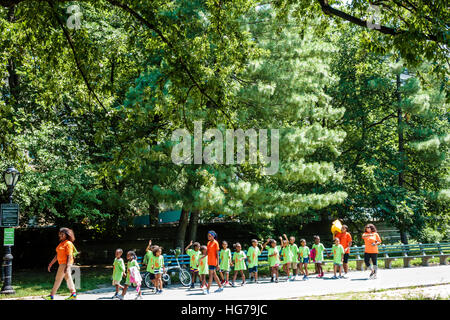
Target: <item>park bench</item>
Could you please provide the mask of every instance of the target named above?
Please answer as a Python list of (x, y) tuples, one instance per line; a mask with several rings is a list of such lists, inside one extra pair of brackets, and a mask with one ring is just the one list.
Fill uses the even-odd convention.
[[(437, 245), (438, 256), (439, 256), (441, 265), (447, 265), (447, 261), (450, 255), (450, 243), (442, 243), (442, 244), (438, 242)], [(446, 252), (448, 253), (445, 253)]]
[[(435, 257), (440, 257), (440, 265), (446, 265), (447, 261), (450, 256), (450, 243), (430, 243), (426, 244), (418, 243), (419, 244), (381, 245), (379, 247), (379, 253), (378, 260), (382, 260), (386, 269), (392, 268), (392, 262), (398, 259), (403, 259), (403, 267), (410, 267), (411, 260), (419, 258), (422, 259), (422, 266), (429, 266), (429, 260)], [(362, 246), (355, 246), (351, 247), (349, 261), (356, 261), (356, 269), (361, 271), (365, 269), (364, 258), (364, 245)], [(265, 249), (258, 258), (259, 267), (268, 265), (268, 253)], [(174, 255), (164, 254), (165, 266), (176, 266), (176, 260)], [(183, 254), (178, 257), (180, 264), (189, 267), (190, 258), (187, 254)], [(327, 259), (329, 254), (331, 253), (331, 248), (325, 248), (324, 257), (324, 264), (327, 263), (332, 262), (331, 259)], [(140, 256), (137, 261), (141, 266), (144, 257)]]

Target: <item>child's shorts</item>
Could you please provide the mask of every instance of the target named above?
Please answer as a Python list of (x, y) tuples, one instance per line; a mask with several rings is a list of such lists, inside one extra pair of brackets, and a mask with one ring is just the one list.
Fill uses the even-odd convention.
[(307, 258), (303, 258), (301, 263), (305, 263), (303, 264), (308, 263), (309, 263), (309, 257), (305, 257)]
[(317, 264), (321, 264), (324, 262), (322, 260), (318, 261), (320, 260), (314, 262)]
[(155, 278), (155, 274), (152, 272), (148, 272), (149, 274), (149, 278), (150, 280), (154, 280)]
[(274, 267), (278, 268), (280, 265), (281, 264), (276, 264), (269, 267)]
[(255, 267), (248, 268), (249, 273), (251, 273), (256, 272), (254, 273), (258, 272), (258, 266), (253, 266)]
[(338, 266), (342, 266), (342, 263), (338, 263), (334, 262), (334, 265)]
[(113, 286), (118, 285), (120, 285), (120, 282), (122, 281), (118, 280), (113, 280), (112, 283)]
[(230, 272), (229, 268), (228, 270), (220, 269), (220, 272), (225, 273), (230, 273)]
[(297, 269), (297, 262), (291, 262), (291, 265), (292, 269)]
[(200, 270), (190, 267), (190, 271), (194, 273), (198, 273), (199, 271)]

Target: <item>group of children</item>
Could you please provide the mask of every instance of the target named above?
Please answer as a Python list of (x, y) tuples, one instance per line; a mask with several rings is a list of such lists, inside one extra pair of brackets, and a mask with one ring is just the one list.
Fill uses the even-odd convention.
[[(115, 258), (113, 266), (113, 284), (116, 289), (113, 299), (123, 299), (127, 292), (128, 287), (133, 284), (136, 286), (137, 296), (136, 294), (136, 299), (142, 299), (142, 295), (141, 288), (142, 278), (140, 274), (140, 267), (137, 261), (137, 257), (134, 251), (127, 251), (127, 265), (125, 269), (125, 264), (122, 258), (123, 250), (119, 248), (115, 253)], [(162, 248), (156, 245), (152, 245), (151, 239), (146, 249), (146, 253), (142, 263), (149, 275), (150, 279), (154, 285), (156, 294), (160, 294), (164, 291), (162, 289), (163, 287), (162, 276), (165, 270), (164, 263), (164, 258), (162, 254)], [(125, 285), (124, 283), (123, 287), (120, 283), (124, 277), (126, 277)], [(122, 294), (119, 294), (120, 289), (122, 289)]]
[[(318, 278), (322, 278), (324, 274), (322, 266), (324, 258), (325, 248), (318, 236), (314, 236), (314, 242), (310, 251), (305, 239), (300, 239), (300, 246), (296, 245), (293, 235), (288, 239), (285, 234), (280, 238), (280, 245), (277, 245), (277, 240), (269, 238), (262, 246), (256, 239), (251, 239), (251, 244), (246, 254), (242, 249), (241, 243), (233, 244), (234, 253), (229, 249), (227, 241), (222, 241), (222, 248), (219, 253), (219, 264), (217, 269), (220, 277), (221, 285), (235, 287), (236, 278), (240, 273), (242, 286), (246, 283), (245, 270), (247, 270), (247, 263), (251, 282), (258, 283), (258, 258), (267, 246), (268, 254), (268, 261), (271, 274), (271, 282), (279, 282), (279, 272), (280, 266), (287, 276), (286, 281), (293, 281), (297, 279), (299, 272), (303, 276), (303, 280), (309, 280), (308, 263), (315, 263)], [(113, 285), (117, 288), (113, 299), (123, 299), (130, 285), (135, 284), (137, 293), (136, 299), (142, 299), (140, 268), (134, 251), (128, 251), (126, 268), (122, 257), (123, 249), (116, 249), (113, 267)], [(195, 284), (198, 275), (200, 282), (200, 289), (205, 289), (207, 285), (206, 277), (209, 273), (207, 246), (191, 241), (185, 249), (186, 254), (190, 256), (190, 270), (192, 278), (191, 288), (195, 288)], [(148, 273), (155, 288), (155, 294), (161, 294), (163, 286), (162, 276), (165, 270), (161, 246), (152, 245), (150, 240), (142, 263)], [(338, 279), (337, 273), (339, 269), (339, 278), (344, 278), (342, 271), (344, 248), (339, 242), (339, 238), (335, 238), (331, 251), (334, 264), (334, 279)], [(233, 266), (234, 272), (231, 284), (229, 275)], [(126, 280), (123, 287), (120, 283), (124, 276)], [(118, 294), (121, 288), (123, 293)]]
[[(268, 259), (271, 275), (271, 282), (279, 282), (279, 271), (280, 266), (287, 275), (287, 281), (293, 281), (297, 279), (299, 271), (305, 281), (309, 278), (308, 265), (310, 262), (315, 263), (318, 278), (322, 278), (324, 274), (322, 266), (324, 258), (325, 249), (324, 245), (320, 242), (320, 236), (314, 236), (314, 243), (311, 250), (307, 247), (305, 238), (300, 240), (300, 247), (298, 247), (293, 236), (289, 238), (284, 234), (280, 239), (280, 245), (277, 245), (277, 241), (273, 239), (269, 239), (262, 245), (255, 239), (251, 240), (251, 245), (245, 254), (240, 243), (233, 244), (234, 253), (231, 252), (227, 241), (222, 241), (222, 248), (219, 253), (219, 265), (217, 269), (223, 286), (229, 285), (234, 287), (238, 274), (242, 280), (241, 285), (245, 285), (246, 281), (244, 270), (247, 270), (246, 260), (248, 264), (248, 270), (251, 282), (258, 283), (258, 257), (267, 246), (268, 254)], [(200, 288), (203, 289), (206, 285), (206, 277), (209, 273), (208, 268), (208, 260), (207, 247), (197, 242), (192, 241), (185, 249), (186, 254), (190, 256), (190, 268), (192, 279), (191, 288), (195, 288), (195, 283), (198, 275), (200, 282)], [(335, 238), (331, 252), (334, 262), (334, 279), (338, 278), (336, 274), (339, 269), (339, 278), (345, 278), (342, 274), (342, 269), (344, 250), (343, 246), (339, 244), (339, 238)], [(234, 270), (233, 277), (230, 284), (230, 274), (232, 266)]]

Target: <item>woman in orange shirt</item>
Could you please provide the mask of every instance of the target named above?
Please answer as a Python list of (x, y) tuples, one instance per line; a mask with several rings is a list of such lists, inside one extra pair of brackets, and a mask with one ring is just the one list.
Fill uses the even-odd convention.
[(59, 265), (57, 271), (53, 288), (51, 292), (50, 296), (45, 296), (44, 299), (49, 300), (53, 300), (55, 295), (61, 284), (63, 279), (65, 279), (70, 290), (71, 294), (66, 300), (76, 299), (76, 292), (74, 284), (72, 279), (71, 272), (71, 267), (73, 263), (73, 257), (74, 247), (73, 243), (75, 239), (74, 233), (71, 229), (65, 228), (61, 228), (58, 234), (60, 242), (56, 249), (56, 254), (48, 266), (49, 273), (53, 264), (57, 261)]
[[(378, 245), (381, 244), (381, 239), (374, 225), (369, 223), (365, 228), (365, 233), (361, 236), (365, 243), (365, 249), (364, 258), (366, 266), (371, 270), (371, 274), (370, 274), (369, 278), (376, 279), (377, 269), (377, 265)], [(373, 267), (371, 266), (370, 261), (372, 261)]]

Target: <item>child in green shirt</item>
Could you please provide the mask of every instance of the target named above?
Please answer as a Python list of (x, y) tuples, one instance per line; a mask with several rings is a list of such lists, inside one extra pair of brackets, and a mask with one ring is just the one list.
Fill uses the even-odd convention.
[(252, 280), (256, 283), (258, 283), (258, 256), (260, 256), (261, 252), (261, 251), (258, 246), (258, 240), (254, 239), (251, 240), (251, 245), (247, 252), (248, 264), (248, 268), (250, 276), (250, 281), (253, 281)]
[(313, 250), (315, 250), (315, 263), (317, 268), (317, 272), (318, 274), (317, 278), (322, 278), (324, 275), (322, 264), (324, 259), (324, 255), (323, 254), (325, 250), (324, 244), (320, 243), (320, 238), (317, 234), (315, 237), (314, 235), (314, 243), (312, 247)]
[(247, 270), (246, 266), (245, 261), (247, 257), (244, 251), (241, 250), (242, 248), (240, 243), (235, 243), (234, 246), (236, 250), (233, 256), (233, 260), (232, 264), (234, 265), (234, 270), (235, 270), (232, 283), (233, 288), (235, 285), (235, 281), (237, 277), (238, 272), (240, 272), (242, 281), (241, 286), (245, 285), (245, 277), (244, 270)]
[(207, 248), (204, 244), (200, 248), (199, 266), (199, 275), (201, 283), (200, 287), (201, 289), (205, 287), (204, 291), (206, 291), (206, 277), (209, 273), (208, 263)]
[[(199, 252), (200, 247), (200, 243), (198, 242), (193, 243), (192, 239), (190, 243), (185, 249), (185, 251), (190, 257), (190, 268), (192, 280), (190, 288), (195, 288), (195, 284), (196, 278), (199, 272), (198, 267), (199, 269), (199, 262), (200, 250)], [(194, 249), (189, 249), (192, 245)]]
[(303, 270), (304, 270), (304, 275), (303, 280), (308, 280), (308, 275), (309, 275), (307, 267), (309, 262), (309, 253), (310, 255), (309, 249), (306, 245), (306, 241), (305, 239), (301, 239), (300, 242), (299, 255), (300, 265), (300, 269)]
[(160, 294), (163, 292), (162, 287), (163, 287), (162, 276), (164, 272), (164, 258), (162, 255), (162, 251), (161, 247), (157, 246), (153, 249), (153, 271), (155, 275), (155, 284), (156, 294)]
[(334, 240), (334, 244), (332, 247), (333, 260), (334, 270), (334, 275), (331, 279), (339, 279), (336, 275), (337, 270), (339, 267), (339, 278), (344, 278), (342, 275), (342, 267), (343, 261), (344, 249), (340, 242), (339, 238), (336, 237)]
[(289, 281), (290, 275), (290, 270), (291, 260), (292, 260), (290, 248), (288, 247), (289, 243), (289, 242), (285, 233), (284, 236), (284, 240), (280, 235), (281, 251), (281, 255), (283, 259), (282, 263), (283, 265), (283, 270), (286, 274), (287, 276), (286, 281)]
[(157, 285), (157, 283), (154, 270), (154, 265), (155, 261), (154, 260), (155, 258), (153, 253), (154, 249), (158, 246), (152, 244), (152, 240), (149, 240), (149, 241), (148, 245), (146, 249), (146, 253), (143, 259), (143, 263), (146, 267), (146, 271), (149, 273), (149, 277), (156, 291)]
[(262, 249), (263, 251), (267, 244), (271, 245), (268, 249), (268, 259), (269, 265), (271, 272), (272, 277), (270, 282), (274, 282), (278, 283), (278, 269), (280, 264), (279, 249), (276, 244), (277, 244), (276, 240), (269, 238), (263, 245)]
[(119, 298), (119, 289), (123, 289), (123, 287), (120, 283), (123, 277), (126, 276), (125, 270), (125, 266), (124, 262), (122, 258), (123, 250), (119, 248), (115, 250), (115, 259), (113, 265), (113, 269), (112, 284), (115, 286), (116, 290), (115, 294), (112, 299)]
[[(225, 285), (229, 284), (229, 277), (230, 267), (232, 262), (231, 251), (228, 247), (228, 245), (227, 241), (222, 241), (222, 248), (219, 253), (220, 260), (219, 269), (219, 275), (221, 279), (221, 284)], [(225, 272), (225, 277), (224, 275)]]
[[(137, 261), (137, 257), (134, 251), (128, 251), (127, 254), (127, 260), (128, 260), (127, 264), (126, 281), (124, 287), (123, 285), (122, 293), (121, 297), (118, 297), (122, 300), (125, 296), (127, 292), (128, 287), (131, 285), (130, 276), (130, 269), (133, 267), (137, 268), (139, 271), (140, 269), (139, 265)], [(136, 299), (141, 298), (142, 298), (140, 289), (139, 287), (138, 293)]]
[(298, 259), (299, 248), (298, 247), (295, 243), (295, 239), (296, 240), (294, 236), (291, 236), (289, 239), (289, 246), (291, 253), (291, 259), (292, 257), (291, 263), (292, 271), (293, 275), (291, 279), (291, 281), (297, 280), (296, 279), (298, 275), (298, 268), (297, 268), (299, 260)]

